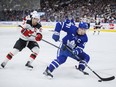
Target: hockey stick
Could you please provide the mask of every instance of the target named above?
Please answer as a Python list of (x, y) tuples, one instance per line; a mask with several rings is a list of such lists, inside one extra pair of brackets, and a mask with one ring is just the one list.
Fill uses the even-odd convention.
[[(87, 63), (84, 64), (91, 70), (89, 71), (91, 71), (101, 80), (97, 80), (100, 82), (105, 81), (110, 81), (116, 78), (114, 77), (116, 76), (106, 77), (108, 78), (103, 78), (99, 75), (87, 65)], [(41, 40), (59, 49), (62, 49), (57, 46), (43, 39)], [(70, 48), (69, 48), (64, 44), (63, 44), (77, 59), (78, 57), (78, 56), (74, 54)], [(80, 59), (79, 61), (81, 61)]]

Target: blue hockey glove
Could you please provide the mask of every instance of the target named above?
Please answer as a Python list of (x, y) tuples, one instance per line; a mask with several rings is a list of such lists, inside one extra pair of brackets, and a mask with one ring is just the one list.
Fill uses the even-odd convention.
[(55, 32), (52, 37), (56, 42), (59, 41), (60, 35), (60, 33), (59, 32)]
[(79, 54), (78, 50), (75, 50), (74, 48), (73, 53), (74, 55), (78, 55)]
[(75, 48), (77, 49), (73, 49), (73, 53), (76, 55), (77, 55), (83, 52), (83, 50), (79, 48)]

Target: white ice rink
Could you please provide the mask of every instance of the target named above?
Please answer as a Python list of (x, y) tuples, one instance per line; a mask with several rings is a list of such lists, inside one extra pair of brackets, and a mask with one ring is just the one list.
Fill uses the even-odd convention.
[[(30, 71), (25, 68), (25, 64), (29, 58), (31, 52), (30, 51), (28, 48), (25, 49), (21, 52), (15, 56), (13, 58), (11, 61), (9, 61), (5, 69), (0, 69), (0, 87), (116, 87), (116, 80), (111, 81), (107, 82), (98, 82), (98, 77), (97, 77), (87, 68), (85, 70), (91, 74), (89, 76), (85, 76), (74, 68), (74, 67), (77, 63), (78, 66), (78, 62), (70, 58), (69, 57), (65, 64), (62, 65), (57, 69), (53, 72), (54, 78), (50, 80), (44, 77), (42, 73), (43, 73), (47, 65), (49, 65), (52, 60), (56, 58), (57, 48), (54, 47), (42, 41), (40, 42), (38, 42), (40, 46), (40, 53), (36, 59), (33, 63), (34, 69), (31, 71)], [(116, 76), (116, 33), (111, 33), (101, 32), (100, 35), (93, 35), (93, 31), (89, 31), (87, 32), (89, 40), (88, 43), (87, 43), (84, 51), (90, 55), (91, 59), (88, 65), (96, 72), (102, 77)], [(4, 60), (7, 53), (11, 51), (16, 41), (19, 37), (20, 29), (16, 28), (0, 28), (0, 63)], [(53, 33), (47, 30), (43, 30), (43, 39), (44, 39), (58, 46), (61, 43), (57, 43), (53, 41), (51, 37)], [(62, 32), (61, 37), (63, 36), (64, 32)]]

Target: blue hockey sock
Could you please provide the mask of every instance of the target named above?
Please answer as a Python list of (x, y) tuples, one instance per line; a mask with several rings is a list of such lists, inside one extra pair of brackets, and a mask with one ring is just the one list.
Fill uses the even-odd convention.
[(59, 62), (58, 64), (57, 60), (53, 60), (55, 61), (52, 61), (48, 68), (49, 68), (50, 71), (53, 72), (53, 70), (58, 67), (59, 67)]

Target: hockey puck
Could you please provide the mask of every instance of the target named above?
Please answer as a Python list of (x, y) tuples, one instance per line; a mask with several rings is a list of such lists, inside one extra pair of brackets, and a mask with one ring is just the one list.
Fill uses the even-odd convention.
[(98, 82), (102, 82), (102, 80), (98, 80)]

